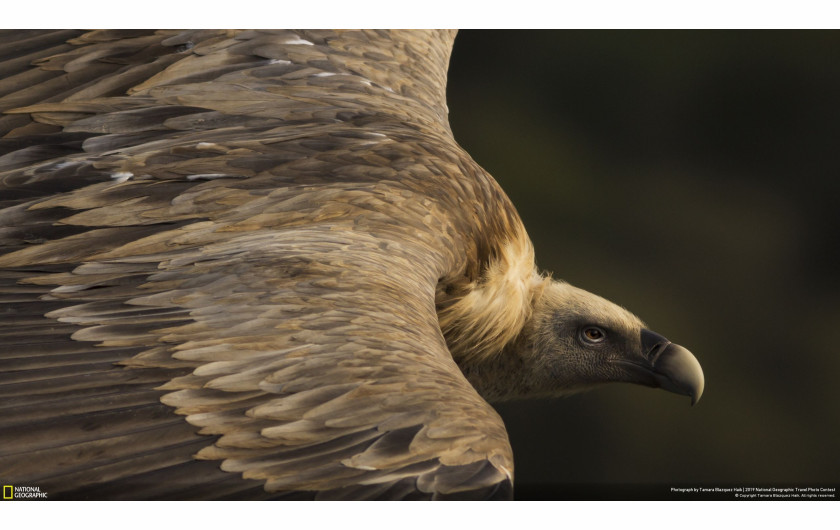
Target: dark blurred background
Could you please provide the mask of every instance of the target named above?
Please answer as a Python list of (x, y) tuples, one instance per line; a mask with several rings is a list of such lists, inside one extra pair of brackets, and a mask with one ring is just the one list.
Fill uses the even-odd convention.
[(452, 56), (449, 85), (450, 119), (457, 141), (501, 183), (517, 207), (536, 247), (538, 266), (571, 283), (628, 307), (656, 331), (693, 351), (704, 367), (707, 389), (693, 409), (686, 397), (619, 383), (559, 400), (508, 404), (498, 407), (508, 427), (516, 457), (517, 498), (693, 498), (669, 495), (670, 486), (840, 486), (840, 387), (840, 31), (461, 31)]

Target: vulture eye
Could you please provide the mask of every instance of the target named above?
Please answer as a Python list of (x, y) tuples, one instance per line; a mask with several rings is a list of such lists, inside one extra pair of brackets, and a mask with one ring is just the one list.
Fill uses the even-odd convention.
[(587, 326), (581, 330), (580, 334), (582, 339), (586, 343), (595, 344), (604, 341), (606, 337), (606, 332), (602, 329), (598, 327), (594, 326)]

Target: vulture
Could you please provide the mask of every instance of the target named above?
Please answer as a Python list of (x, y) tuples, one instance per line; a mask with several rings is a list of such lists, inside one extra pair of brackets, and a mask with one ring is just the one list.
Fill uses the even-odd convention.
[(705, 383), (700, 365), (691, 352), (650, 330), (628, 310), (537, 270), (532, 244), (513, 205), (497, 183), (453, 140), (444, 93), (453, 31), (125, 30), (65, 31), (24, 30), (0, 32), (0, 442), (0, 483), (37, 487), (54, 499), (511, 499), (515, 464), (504, 423), (489, 403), (521, 398), (562, 396), (609, 382), (635, 382), (699, 399)]

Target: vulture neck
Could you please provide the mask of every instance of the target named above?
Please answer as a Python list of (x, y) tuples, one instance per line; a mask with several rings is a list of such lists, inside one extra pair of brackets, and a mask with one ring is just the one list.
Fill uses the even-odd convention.
[(494, 387), (514, 374), (520, 373), (515, 356), (510, 356), (506, 347), (518, 337), (533, 313), (534, 305), (550, 279), (542, 276), (536, 270), (533, 247), (528, 237), (523, 232), (522, 237), (515, 238), (500, 246), (496, 258), (489, 261), (480, 279), (470, 283), (455, 297), (447, 303), (439, 304), (439, 321), (452, 356), (463, 372), (484, 398), (496, 400), (505, 398), (497, 395), (503, 388), (512, 389), (511, 380), (502, 387), (491, 389), (490, 384)]

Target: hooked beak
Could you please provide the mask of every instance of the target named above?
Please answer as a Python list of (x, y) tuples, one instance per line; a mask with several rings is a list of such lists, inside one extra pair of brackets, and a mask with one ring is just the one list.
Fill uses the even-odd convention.
[(672, 343), (666, 338), (644, 328), (641, 332), (641, 345), (645, 360), (641, 362), (623, 361), (624, 366), (629, 365), (633, 368), (630, 381), (642, 385), (661, 388), (668, 391), (691, 397), (693, 406), (700, 398), (704, 389), (704, 375), (700, 364), (690, 351), (679, 345)]
[(690, 351), (679, 345), (672, 343), (662, 336), (643, 328), (641, 335), (642, 348), (647, 354), (650, 364), (650, 369), (654, 379), (662, 389), (691, 397), (693, 406), (700, 398), (704, 389), (704, 375), (700, 364)]

